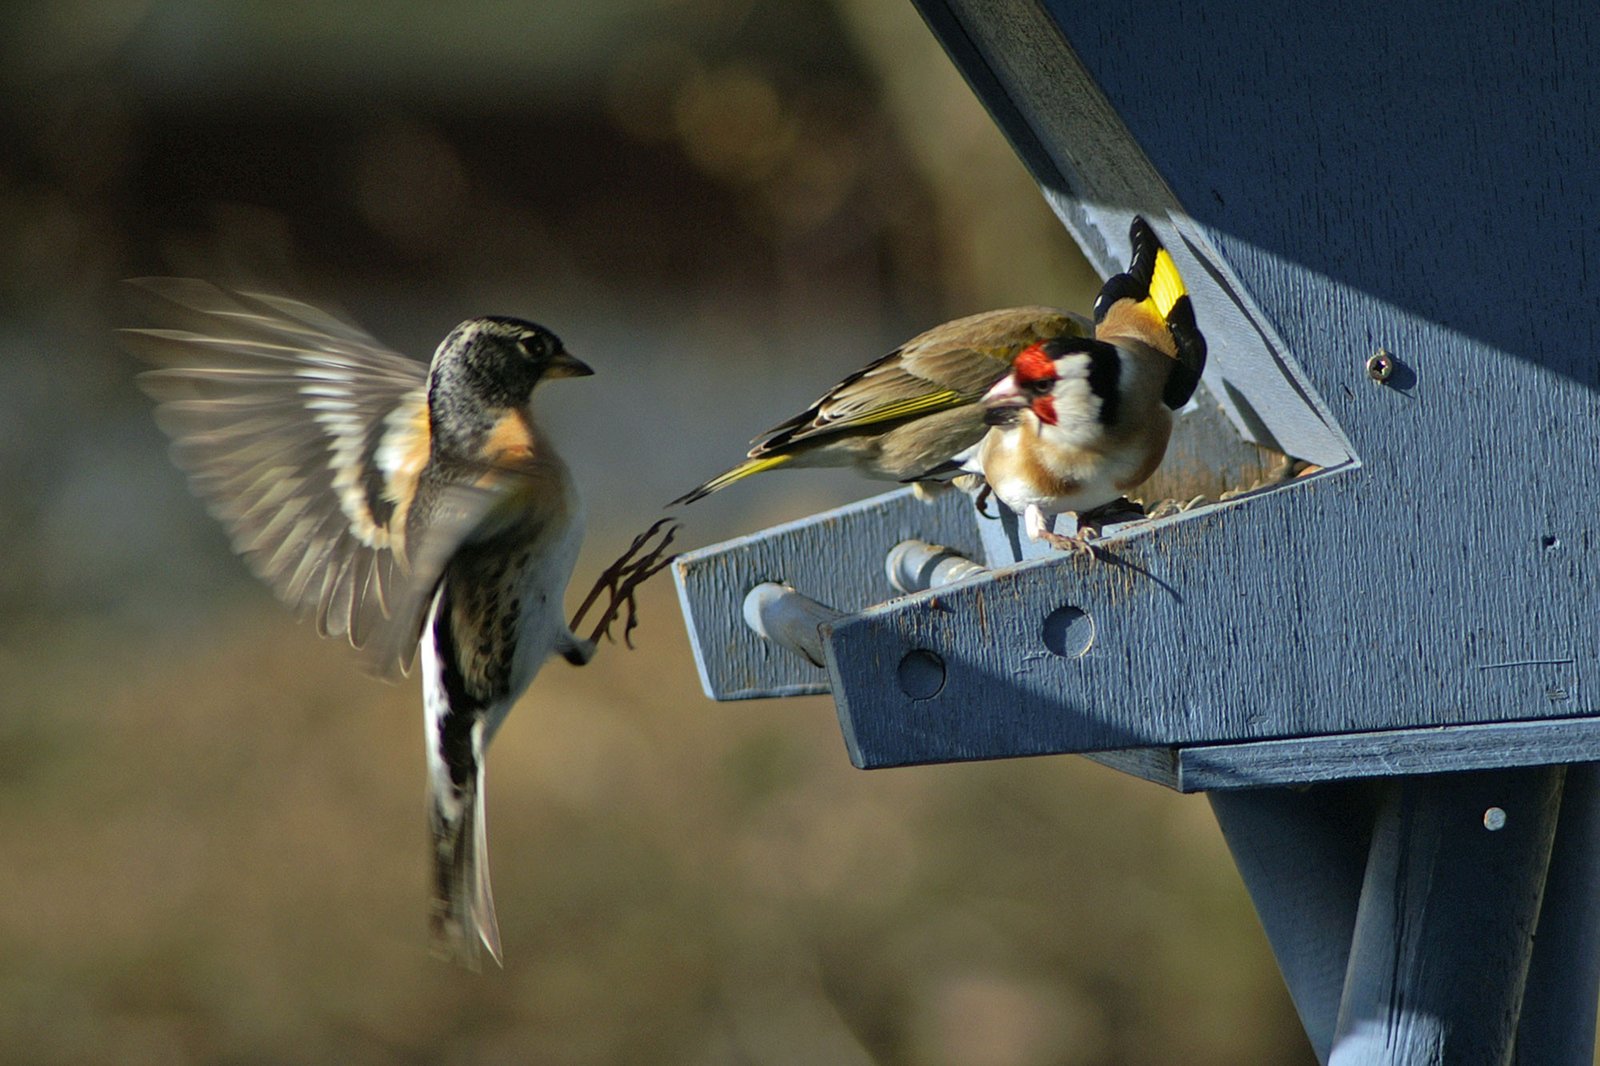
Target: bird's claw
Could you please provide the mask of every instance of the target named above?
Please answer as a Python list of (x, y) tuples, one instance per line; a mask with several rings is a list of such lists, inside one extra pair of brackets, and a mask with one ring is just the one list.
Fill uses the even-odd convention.
[(993, 494), (992, 488), (985, 482), (978, 490), (974, 498), (974, 505), (978, 514), (985, 519), (992, 520), (999, 518), (998, 514), (991, 515), (985, 506)]
[[(632, 649), (631, 633), (637, 626), (636, 592), (643, 583), (670, 564), (676, 557), (676, 553), (668, 554), (667, 550), (680, 527), (680, 523), (662, 517), (636, 537), (622, 555), (602, 572), (591, 590), (574, 615), (569, 628), (576, 632), (584, 617), (604, 591), (609, 593), (609, 602), (587, 639), (597, 643), (602, 637), (615, 641), (610, 629), (626, 607), (627, 616), (623, 632), (623, 642)], [(660, 534), (654, 546), (646, 547)]]
[(1059, 550), (1081, 553), (1091, 559), (1095, 558), (1096, 550), (1092, 541), (1098, 538), (1098, 528), (1080, 524), (1077, 533), (1070, 535), (1061, 534), (1046, 530), (1041, 533), (1042, 539)]

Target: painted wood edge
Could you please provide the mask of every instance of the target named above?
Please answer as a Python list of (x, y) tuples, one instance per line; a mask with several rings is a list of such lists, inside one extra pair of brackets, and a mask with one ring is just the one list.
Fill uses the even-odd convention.
[[(1360, 778), (1390, 777), (1600, 761), (1600, 717), (1504, 723), (1487, 723), (1176, 748), (1172, 758), (1173, 772), (1164, 778), (1137, 774), (1184, 792), (1304, 785)], [(1136, 765), (1159, 768), (1160, 760), (1147, 760)]]
[(1317, 1061), (1326, 1063), (1334, 1040), (1375, 817), (1383, 787), (1363, 780), (1303, 789), (1275, 788), (1210, 792), (1206, 795), (1271, 947)]

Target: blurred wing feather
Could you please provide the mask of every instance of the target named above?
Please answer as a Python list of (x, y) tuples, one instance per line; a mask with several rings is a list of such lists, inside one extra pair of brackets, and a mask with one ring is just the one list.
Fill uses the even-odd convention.
[[(398, 526), (407, 510), (394, 485), (426, 457), (426, 366), (384, 348), (361, 329), (303, 303), (274, 296), (228, 292), (204, 282), (185, 279), (143, 279), (135, 283), (167, 328), (122, 330), (121, 336), (130, 350), (156, 367), (140, 376), (141, 387), (158, 402), (157, 421), (173, 441), (172, 455), (255, 573), (300, 615), (313, 617), (321, 634), (346, 636), (357, 648), (372, 642), (386, 626), (415, 634), (420, 624), (395, 610), (416, 596), (403, 590), (421, 580), (431, 588), (439, 575), (408, 561)], [(409, 664), (411, 648), (373, 666), (389, 675)]]

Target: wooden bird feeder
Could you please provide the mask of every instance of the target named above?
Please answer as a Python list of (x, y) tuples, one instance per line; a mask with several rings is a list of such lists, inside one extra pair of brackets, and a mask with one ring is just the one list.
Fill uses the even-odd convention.
[(832, 692), (850, 758), (860, 768), (1075, 752), (1181, 791), (1207, 791), (1320, 1062), (1591, 1064), (1600, 984), (1600, 611), (1600, 65), (1600, 6), (1564, 2), (1537, 12), (1473, 0), (1449, 9), (1335, 2), (1273, 14), (1257, 5), (1145, 4), (1135, 9), (1048, 0), (915, 0), (924, 17), (1033, 173), (1057, 215), (1104, 275), (1126, 261), (1129, 217), (1149, 218), (1183, 273), (1211, 348), (1204, 389), (1177, 429), (1158, 494), (1196, 506), (1105, 529), (1098, 561), (1035, 547), (952, 492), (929, 506), (901, 491), (684, 556), (675, 571), (705, 690), (717, 700)]

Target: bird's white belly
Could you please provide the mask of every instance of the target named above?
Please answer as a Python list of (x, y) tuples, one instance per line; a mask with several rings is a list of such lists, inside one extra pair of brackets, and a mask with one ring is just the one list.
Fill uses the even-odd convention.
[[(998, 439), (990, 437), (982, 468), (995, 495), (1010, 508), (1020, 514), (1032, 505), (1045, 514), (1080, 513), (1116, 500), (1121, 494), (1115, 483), (1124, 472), (1114, 464), (1101, 461), (1073, 464), (1063, 471), (1045, 472), (1038, 464), (1024, 461), (1016, 448), (1020, 434), (1008, 434)], [(1071, 490), (1063, 491), (1063, 485), (1072, 485)]]
[(566, 636), (564, 593), (575, 566), (584, 533), (582, 514), (577, 514), (566, 526), (559, 539), (545, 550), (535, 551), (533, 561), (523, 576), (520, 594), (521, 609), (517, 629), (517, 640), (509, 678), (508, 705), (515, 702), (534, 679), (542, 665), (558, 647)]
[(1096, 477), (1080, 484), (1076, 491), (1065, 493), (1048, 491), (1029, 478), (1001, 478), (999, 484), (991, 485), (996, 495), (1013, 511), (1021, 514), (1028, 506), (1035, 506), (1044, 514), (1082, 513), (1116, 500), (1122, 495), (1107, 477)]

